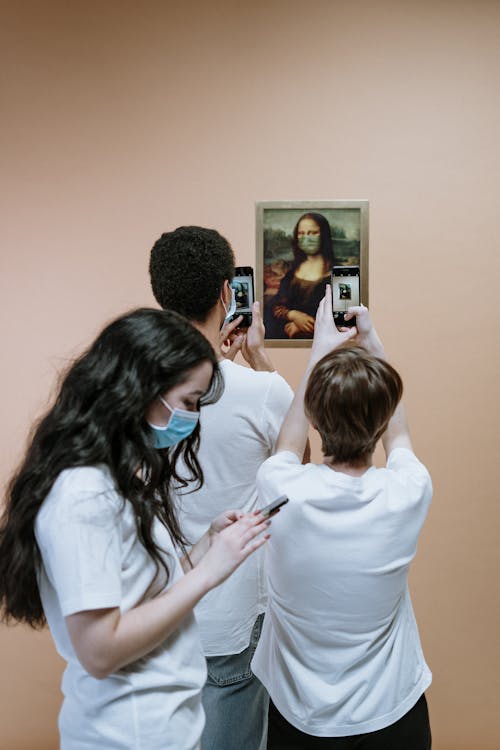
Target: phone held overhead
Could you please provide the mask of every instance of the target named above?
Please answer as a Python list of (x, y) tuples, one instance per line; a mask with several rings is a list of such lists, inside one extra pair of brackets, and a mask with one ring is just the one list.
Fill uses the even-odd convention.
[(359, 266), (333, 266), (331, 273), (332, 305), (334, 320), (337, 327), (351, 327), (356, 325), (355, 317), (345, 321), (345, 315), (349, 307), (360, 305), (360, 270)]

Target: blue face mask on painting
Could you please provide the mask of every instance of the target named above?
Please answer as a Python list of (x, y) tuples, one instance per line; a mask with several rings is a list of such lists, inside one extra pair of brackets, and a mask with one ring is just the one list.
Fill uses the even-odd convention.
[(163, 427), (148, 423), (154, 433), (155, 441), (155, 447), (158, 449), (168, 448), (180, 442), (186, 438), (194, 431), (199, 420), (200, 412), (189, 411), (178, 408), (173, 408), (163, 399), (159, 397), (164, 406), (171, 412), (171, 416), (167, 424)]

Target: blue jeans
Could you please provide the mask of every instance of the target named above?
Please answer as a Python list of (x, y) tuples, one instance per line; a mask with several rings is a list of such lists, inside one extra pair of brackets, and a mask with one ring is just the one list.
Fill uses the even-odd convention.
[(208, 679), (202, 693), (202, 701), (206, 716), (206, 723), (202, 738), (202, 750), (265, 750), (267, 743), (267, 721), (269, 702), (269, 697), (264, 687), (250, 669), (250, 665), (261, 631), (263, 615), (259, 615), (254, 625), (249, 646), (240, 653), (223, 656), (207, 657)]

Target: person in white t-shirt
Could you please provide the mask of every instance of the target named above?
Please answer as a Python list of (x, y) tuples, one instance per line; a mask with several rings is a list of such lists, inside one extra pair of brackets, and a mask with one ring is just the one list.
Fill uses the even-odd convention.
[[(258, 486), (264, 503), (284, 493), (290, 500), (273, 523), (273, 537), (267, 550), (269, 601), (262, 634), (251, 666), (268, 690), (271, 698), (268, 749), (273, 750), (355, 750), (430, 750), (431, 736), (424, 692), (432, 678), (424, 658), (408, 589), (408, 571), (433, 492), (429, 474), (413, 453), (401, 399), (402, 383), (398, 374), (386, 361), (384, 351), (365, 307), (351, 307), (348, 319), (355, 315), (357, 328), (336, 330), (332, 315), (330, 286), (318, 310), (310, 363), (279, 434), (276, 455), (267, 460), (258, 472)], [(309, 424), (321, 434), (324, 462), (300, 464)], [(374, 468), (372, 452), (381, 437), (388, 461), (385, 468)], [(347, 346), (357, 336), (357, 346)]]
[[(206, 339), (181, 316), (171, 311), (140, 309), (112, 321), (67, 372), (54, 404), (35, 430), (24, 460), (8, 488), (6, 509), (0, 525), (0, 613), (4, 621), (17, 620), (38, 628), (48, 622), (58, 652), (67, 662), (62, 683), (64, 699), (59, 718), (61, 750), (198, 750), (204, 721), (200, 692), (206, 677), (206, 667), (192, 611), (203, 595), (226, 579), (240, 563), (265, 543), (267, 525), (262, 516), (229, 509), (212, 521), (202, 539), (186, 555), (186, 541), (179, 528), (171, 496), (171, 482), (203, 481), (196, 453), (199, 440), (199, 406), (218, 399), (224, 387), (215, 354)], [(178, 471), (178, 458), (183, 457), (184, 477)]]
[[(188, 539), (196, 540), (206, 529), (211, 519), (227, 506), (251, 513), (258, 507), (256, 476), (258, 468), (273, 453), (283, 418), (294, 395), (285, 380), (275, 372), (263, 346), (264, 334), (258, 303), (253, 304), (252, 324), (246, 333), (240, 331), (231, 347), (230, 355), (240, 348), (251, 368), (236, 363), (222, 354), (219, 343), (241, 318), (221, 329), (225, 320), (234, 313), (234, 293), (230, 285), (235, 272), (234, 254), (227, 240), (213, 229), (192, 226), (178, 228), (161, 236), (151, 250), (150, 273), (153, 292), (161, 307), (177, 310), (205, 335), (219, 355), (219, 364), (224, 380), (224, 393), (217, 403), (204, 408), (201, 418), (201, 441), (198, 456), (204, 475), (204, 485), (198, 489), (189, 486), (179, 498), (179, 517), (182, 530)], [(250, 664), (259, 635), (266, 601), (264, 557), (257, 552), (230, 580), (202, 600), (195, 611), (208, 668), (208, 680), (203, 692), (203, 703), (207, 718), (202, 740), (203, 750), (264, 750), (266, 746), (268, 699), (267, 691), (251, 672)]]

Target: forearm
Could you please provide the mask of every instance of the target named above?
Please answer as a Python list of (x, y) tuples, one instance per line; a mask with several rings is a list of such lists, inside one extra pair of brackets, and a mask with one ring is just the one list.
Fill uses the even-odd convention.
[(105, 611), (101, 610), (78, 613), (67, 618), (68, 629), (78, 657), (85, 669), (96, 678), (101, 679), (148, 654), (163, 643), (204, 595), (212, 587), (205, 572), (200, 568), (195, 568), (189, 572), (164, 593), (122, 614), (118, 608)]
[(255, 371), (263, 371), (274, 372), (276, 368), (274, 366), (269, 356), (264, 348), (253, 351), (247, 350), (244, 355), (247, 362)]
[[(411, 441), (403, 404), (400, 402), (397, 407), (389, 422), (386, 430), (382, 438), (383, 447), (387, 457), (394, 448), (401, 447), (412, 449)], [(371, 355), (384, 360), (388, 360), (381, 340), (374, 327), (367, 334), (359, 336), (359, 342)]]
[(208, 550), (211, 544), (212, 537), (214, 533), (210, 526), (203, 535), (191, 548), (189, 552), (189, 560), (187, 556), (182, 557), (180, 561), (184, 572), (187, 573), (194, 567), (195, 567)]
[(379, 358), (385, 360), (387, 359), (385, 351), (382, 342), (375, 329), (373, 327), (367, 334), (359, 334), (358, 337), (359, 344), (368, 351), (371, 355)]
[(304, 411), (304, 397), (309, 376), (312, 369), (312, 365), (310, 362), (295, 393), (293, 400), (285, 417), (278, 436), (276, 450), (281, 451), (287, 450), (293, 452), (302, 460), (304, 456), (308, 438), (309, 424)]
[(400, 401), (393, 415), (389, 421), (386, 431), (382, 437), (382, 441), (386, 457), (388, 457), (391, 451), (400, 447), (412, 450), (412, 446), (409, 428), (405, 413), (403, 403)]
[(256, 300), (252, 306), (252, 322), (243, 341), (242, 348), (242, 352), (243, 356), (253, 369), (257, 371), (268, 371), (273, 372), (275, 368), (264, 346), (265, 340), (265, 328), (260, 311), (260, 303)]

